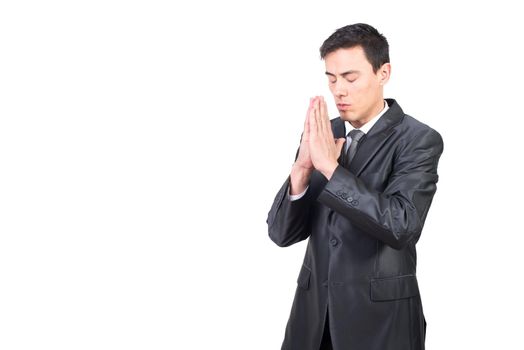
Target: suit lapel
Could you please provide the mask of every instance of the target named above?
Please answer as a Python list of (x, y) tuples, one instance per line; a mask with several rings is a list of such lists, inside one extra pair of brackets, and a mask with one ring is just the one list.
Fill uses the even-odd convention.
[(349, 170), (358, 177), (366, 166), (394, 132), (394, 126), (398, 124), (403, 119), (404, 115), (402, 110), (395, 100), (386, 98), (389, 108), (386, 113), (382, 116), (366, 135), (361, 139), (356, 153), (353, 159), (349, 165)]

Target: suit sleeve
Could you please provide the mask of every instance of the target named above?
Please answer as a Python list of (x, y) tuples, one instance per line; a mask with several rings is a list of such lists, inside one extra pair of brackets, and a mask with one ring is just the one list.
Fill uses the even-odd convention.
[[(292, 201), (288, 196), (290, 181), (290, 176), (288, 176), (275, 197), (274, 201), (270, 210), (266, 221), (268, 225), (268, 231), (270, 239), (276, 244), (281, 247), (285, 247), (306, 239), (310, 234), (310, 223), (309, 214), (312, 202), (311, 190), (309, 188), (301, 198)], [(297, 150), (295, 160), (297, 159), (299, 150)]]
[(396, 249), (401, 249), (407, 245), (418, 240), (422, 230), (426, 216), (436, 190), (438, 161), (443, 151), (443, 142), (441, 136), (436, 131), (429, 129), (415, 136), (402, 147), (396, 156), (393, 168), (387, 186), (383, 192), (378, 192), (370, 188), (361, 180), (345, 168), (339, 165), (318, 197), (320, 202), (347, 218), (364, 232)]

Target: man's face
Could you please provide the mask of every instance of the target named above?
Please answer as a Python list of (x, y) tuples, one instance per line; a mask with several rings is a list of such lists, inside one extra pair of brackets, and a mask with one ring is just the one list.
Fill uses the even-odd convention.
[(325, 56), (326, 75), (329, 81), (329, 87), (333, 95), (342, 119), (350, 122), (355, 127), (360, 127), (379, 113), (384, 108), (383, 95), (383, 86), (389, 78), (390, 68), (389, 62), (385, 64), (375, 73), (370, 62), (366, 58), (364, 51), (360, 46), (349, 48), (342, 48), (330, 53)]

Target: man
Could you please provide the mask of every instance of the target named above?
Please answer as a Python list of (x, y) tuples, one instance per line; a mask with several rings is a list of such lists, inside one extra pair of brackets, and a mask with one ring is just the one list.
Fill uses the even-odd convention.
[(329, 121), (325, 100), (319, 96), (312, 98), (307, 112), (301, 142), (290, 174), (277, 194), (267, 219), (270, 238), (278, 245), (284, 247), (309, 238), (305, 256), (298, 278), (296, 292), (282, 347), (286, 350), (419, 350), (424, 348), (426, 326), (416, 276), (416, 245), (436, 189), (438, 160), (443, 150), (442, 138), (435, 130), (405, 114), (394, 99), (383, 99), (383, 87), (390, 78), (389, 48), (386, 38), (374, 28), (365, 24), (354, 24), (339, 29), (326, 40), (320, 49), (321, 57), (325, 61), (326, 73), (340, 116)]

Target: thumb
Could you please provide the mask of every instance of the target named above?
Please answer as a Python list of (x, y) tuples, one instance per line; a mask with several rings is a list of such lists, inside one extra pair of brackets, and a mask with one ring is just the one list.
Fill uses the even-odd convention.
[(339, 138), (337, 139), (336, 140), (336, 145), (337, 155), (341, 155), (340, 154), (345, 142), (346, 142), (346, 138)]

